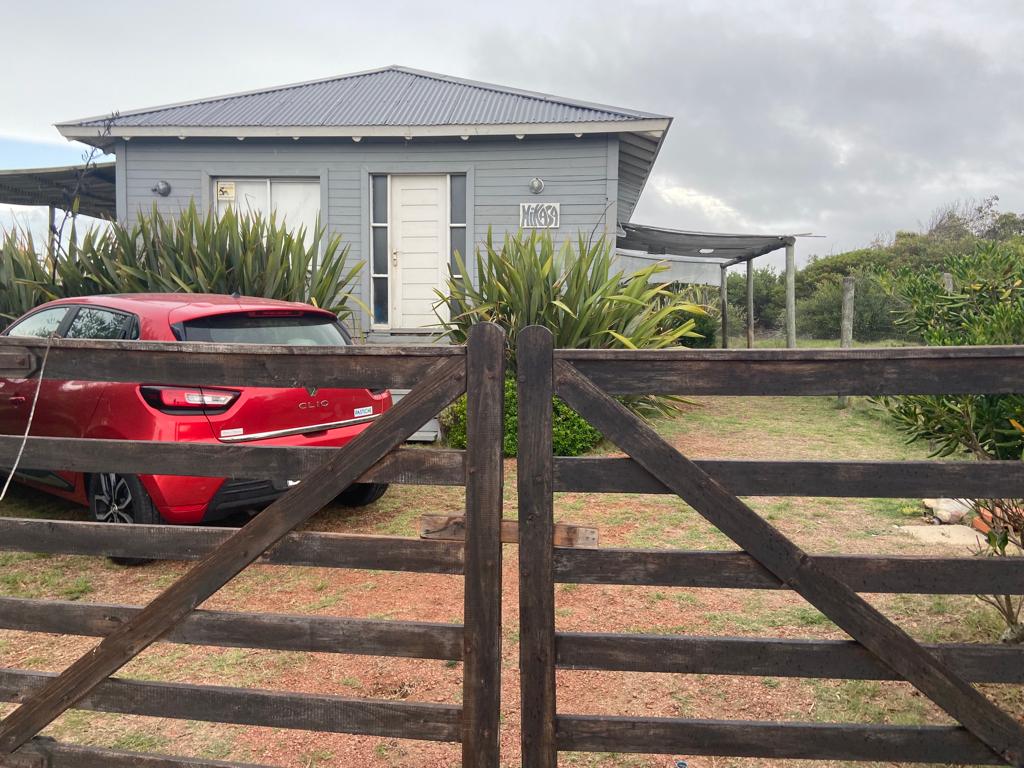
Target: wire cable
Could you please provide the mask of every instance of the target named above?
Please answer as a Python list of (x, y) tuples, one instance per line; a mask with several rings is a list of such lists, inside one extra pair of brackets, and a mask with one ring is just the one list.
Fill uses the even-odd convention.
[(37, 383), (26, 426), (19, 449), (0, 494), (0, 503), (4, 499), (20, 463), (27, 443), (38, 401), (48, 356), (52, 342), (55, 337), (52, 333), (47, 339), (47, 343), (39, 370)]

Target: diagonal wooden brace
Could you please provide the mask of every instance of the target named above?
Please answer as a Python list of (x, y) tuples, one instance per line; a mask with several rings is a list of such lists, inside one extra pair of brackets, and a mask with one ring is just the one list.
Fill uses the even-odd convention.
[(0, 723), (0, 755), (12, 753), (159, 638), (292, 530), (312, 516), (466, 390), (466, 358), (456, 355), (434, 365), (424, 374), (424, 380), (381, 418), (256, 517), (151, 602), (140, 613), (111, 634), (36, 693), (31, 695)]
[(704, 471), (672, 447), (650, 427), (563, 359), (555, 361), (556, 393), (589, 422), (760, 563), (870, 651), (875, 657), (917, 688), (1011, 766), (1024, 766), (1024, 727), (951, 670), (846, 585), (817, 564), (815, 560)]

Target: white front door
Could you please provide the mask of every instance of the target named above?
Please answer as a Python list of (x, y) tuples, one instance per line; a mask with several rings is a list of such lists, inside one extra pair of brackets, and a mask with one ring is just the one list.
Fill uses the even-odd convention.
[(393, 175), (391, 179), (391, 225), (390, 240), (392, 269), (391, 326), (395, 328), (411, 329), (432, 325), (439, 321), (432, 307), (438, 299), (435, 290), (444, 286), (448, 261), (448, 191), (446, 175)]

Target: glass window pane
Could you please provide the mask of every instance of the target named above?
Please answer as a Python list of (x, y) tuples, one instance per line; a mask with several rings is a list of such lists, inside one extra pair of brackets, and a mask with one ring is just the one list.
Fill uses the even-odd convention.
[(460, 275), (461, 271), (456, 261), (455, 256), (456, 251), (460, 255), (464, 264), (467, 262), (466, 251), (466, 227), (453, 227), (450, 229), (451, 237), (451, 246), (452, 250), (450, 262), (451, 273), (454, 275)]
[(14, 337), (32, 337), (45, 338), (56, 332), (68, 311), (68, 307), (59, 307), (38, 312), (26, 318), (12, 327), (8, 335)]
[(286, 317), (251, 316), (247, 313), (230, 313), (195, 319), (184, 323), (185, 340), (191, 342), (235, 343), (248, 344), (275, 344), (301, 346), (346, 346), (345, 337), (336, 319), (318, 314), (309, 314)]
[(371, 221), (374, 223), (387, 223), (388, 219), (387, 175), (372, 175), (372, 217)]
[(66, 334), (66, 338), (109, 339), (116, 339), (121, 338), (128, 316), (100, 309), (88, 308), (82, 308), (77, 313)]
[(318, 226), (320, 211), (320, 181), (284, 181), (274, 180), (271, 184), (271, 207), (277, 218), (278, 223), (284, 223), (290, 231), (296, 232), (301, 228), (305, 228), (304, 244), (308, 247), (314, 240)]
[(373, 239), (372, 248), (372, 273), (379, 275), (388, 275), (388, 229), (385, 227), (372, 227), (372, 234)]
[[(225, 184), (225, 190), (230, 193), (222, 197), (218, 194), (217, 204), (218, 214), (222, 215), (229, 207), (234, 209), (239, 215), (254, 213), (269, 214), (268, 186), (267, 179), (221, 179)], [(219, 189), (221, 185), (214, 185)]]
[(374, 323), (385, 324), (388, 322), (388, 282), (387, 278), (381, 277), (373, 277), (373, 309)]
[(450, 177), (451, 187), (450, 214), (450, 222), (454, 224), (462, 224), (466, 223), (466, 208), (467, 204), (466, 193), (466, 175), (453, 175)]

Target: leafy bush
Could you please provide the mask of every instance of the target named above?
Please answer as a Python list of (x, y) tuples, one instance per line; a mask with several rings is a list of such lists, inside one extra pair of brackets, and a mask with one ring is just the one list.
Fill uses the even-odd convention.
[[(450, 308), (450, 317), (437, 312), (445, 333), (455, 343), (464, 343), (473, 324), (492, 321), (505, 329), (510, 368), (514, 371), (518, 332), (531, 325), (543, 325), (552, 331), (556, 348), (662, 348), (678, 344), (681, 338), (695, 335), (692, 317), (673, 324), (671, 320), (704, 313), (702, 309), (668, 290), (668, 284), (652, 284), (652, 280), (666, 267), (654, 265), (627, 276), (621, 271), (615, 271), (612, 245), (605, 237), (589, 243), (581, 234), (576, 243), (568, 242), (556, 253), (550, 233), (537, 231), (508, 233), (500, 249), (496, 248), (489, 230), (484, 246), (475, 252), (476, 285), (461, 278), (449, 278), (445, 291), (438, 291), (438, 308), (444, 303)], [(644, 414), (665, 413), (671, 409), (669, 398), (637, 397), (623, 402)], [(470, 274), (460, 253), (456, 255), (460, 275)]]
[(706, 311), (692, 316), (693, 328), (693, 335), (687, 334), (680, 338), (679, 343), (683, 346), (691, 348), (715, 348), (717, 344), (717, 337), (719, 330), (719, 319)]
[[(753, 292), (755, 328), (765, 331), (776, 331), (784, 325), (785, 299), (785, 275), (767, 266), (753, 269)], [(737, 323), (741, 325), (745, 322), (747, 312), (746, 293), (746, 275), (734, 272), (728, 276), (727, 282), (730, 319), (735, 318)]]
[[(683, 313), (702, 314), (702, 309), (673, 295), (664, 284), (652, 284), (652, 279), (666, 267), (654, 265), (627, 276), (622, 271), (613, 271), (614, 262), (611, 242), (603, 237), (589, 244), (581, 234), (576, 243), (568, 242), (556, 254), (550, 233), (537, 231), (508, 233), (499, 251), (494, 245), (490, 230), (482, 250), (478, 248), (475, 257), (477, 285), (461, 279), (448, 278), (445, 292), (438, 292), (441, 301), (454, 308), (449, 319), (439, 315), (447, 336), (457, 343), (464, 343), (473, 324), (492, 321), (505, 329), (513, 367), (518, 332), (531, 325), (543, 325), (552, 331), (556, 348), (661, 348), (676, 344), (679, 338), (692, 333), (693, 323), (684, 323), (671, 330), (664, 330), (666, 318)], [(468, 274), (461, 254), (456, 256), (461, 274)]]
[(670, 295), (669, 301), (687, 303), (701, 308), (699, 313), (682, 312), (669, 316), (665, 322), (665, 330), (672, 330), (678, 327), (682, 322), (693, 321), (692, 334), (682, 335), (676, 344), (691, 348), (714, 348), (719, 329), (720, 317), (718, 306), (718, 292), (699, 284), (686, 284), (676, 282), (665, 287)]
[(50, 282), (49, 273), (44, 263), (37, 254), (31, 234), (26, 231), (12, 230), (3, 233), (3, 238), (0, 242), (0, 318), (7, 321), (13, 320), (37, 305), (57, 297)]
[[(872, 341), (885, 338), (902, 338), (908, 335), (907, 327), (896, 325), (893, 310), (893, 301), (874, 276), (862, 273), (856, 275), (853, 332), (854, 338), (860, 341)], [(797, 312), (801, 333), (813, 338), (826, 339), (839, 338), (842, 308), (842, 278), (829, 278), (824, 280), (811, 295), (798, 301)]]
[(30, 236), (12, 231), (5, 236), (0, 264), (0, 289), (5, 295), (0, 310), (14, 317), (44, 301), (57, 297), (134, 292), (232, 293), (312, 303), (335, 312), (343, 319), (353, 314), (351, 288), (363, 264), (345, 269), (349, 249), (336, 234), (325, 241), (323, 228), (311, 234), (307, 245), (304, 228), (289, 230), (283, 221), (253, 213), (199, 214), (194, 203), (175, 217), (165, 217), (155, 209), (131, 225), (116, 223), (88, 230), (80, 240), (72, 230), (67, 252), (56, 261), (56, 284), (49, 280), (51, 261), (38, 258)]
[[(1016, 344), (1024, 340), (1024, 245), (988, 243), (977, 247), (972, 253), (948, 259), (941, 269), (900, 271), (885, 281), (885, 287), (896, 303), (897, 322), (920, 335), (927, 345), (987, 345)], [(1024, 395), (973, 396), (909, 396), (881, 399), (911, 439), (923, 439), (935, 443), (937, 455), (968, 453), (980, 459), (1021, 459), (1024, 452), (1024, 435), (1011, 422), (1024, 418)], [(947, 294), (940, 274), (944, 271), (952, 274), (954, 291)]]
[[(591, 450), (601, 442), (602, 435), (567, 405), (555, 398), (553, 402), (552, 436), (554, 454), (561, 456), (578, 456)], [(503, 449), (505, 457), (516, 457), (518, 445), (518, 403), (516, 381), (514, 377), (506, 377), (504, 385), (504, 436)], [(467, 408), (465, 395), (443, 412), (440, 420), (446, 441), (450, 447), (464, 450), (467, 446)]]
[[(978, 245), (972, 253), (947, 259), (941, 269), (920, 270), (904, 269), (889, 279), (885, 285), (898, 304), (898, 321), (920, 334), (928, 345), (953, 345), (1016, 344), (1024, 340), (1024, 246), (1014, 242), (1002, 243), (991, 242)], [(936, 455), (969, 454), (980, 460), (1021, 460), (1024, 450), (1024, 395), (948, 395), (891, 397), (879, 399), (911, 440), (927, 440), (934, 444)], [(1002, 556), (1024, 554), (1024, 499), (975, 500), (975, 508), (990, 526), (985, 555)], [(997, 609), (1007, 626), (1004, 641), (1024, 642), (1024, 628), (1019, 621), (1024, 598), (1007, 595), (987, 595), (980, 598)], [(942, 270), (952, 274), (954, 288), (951, 292), (943, 285)]]

